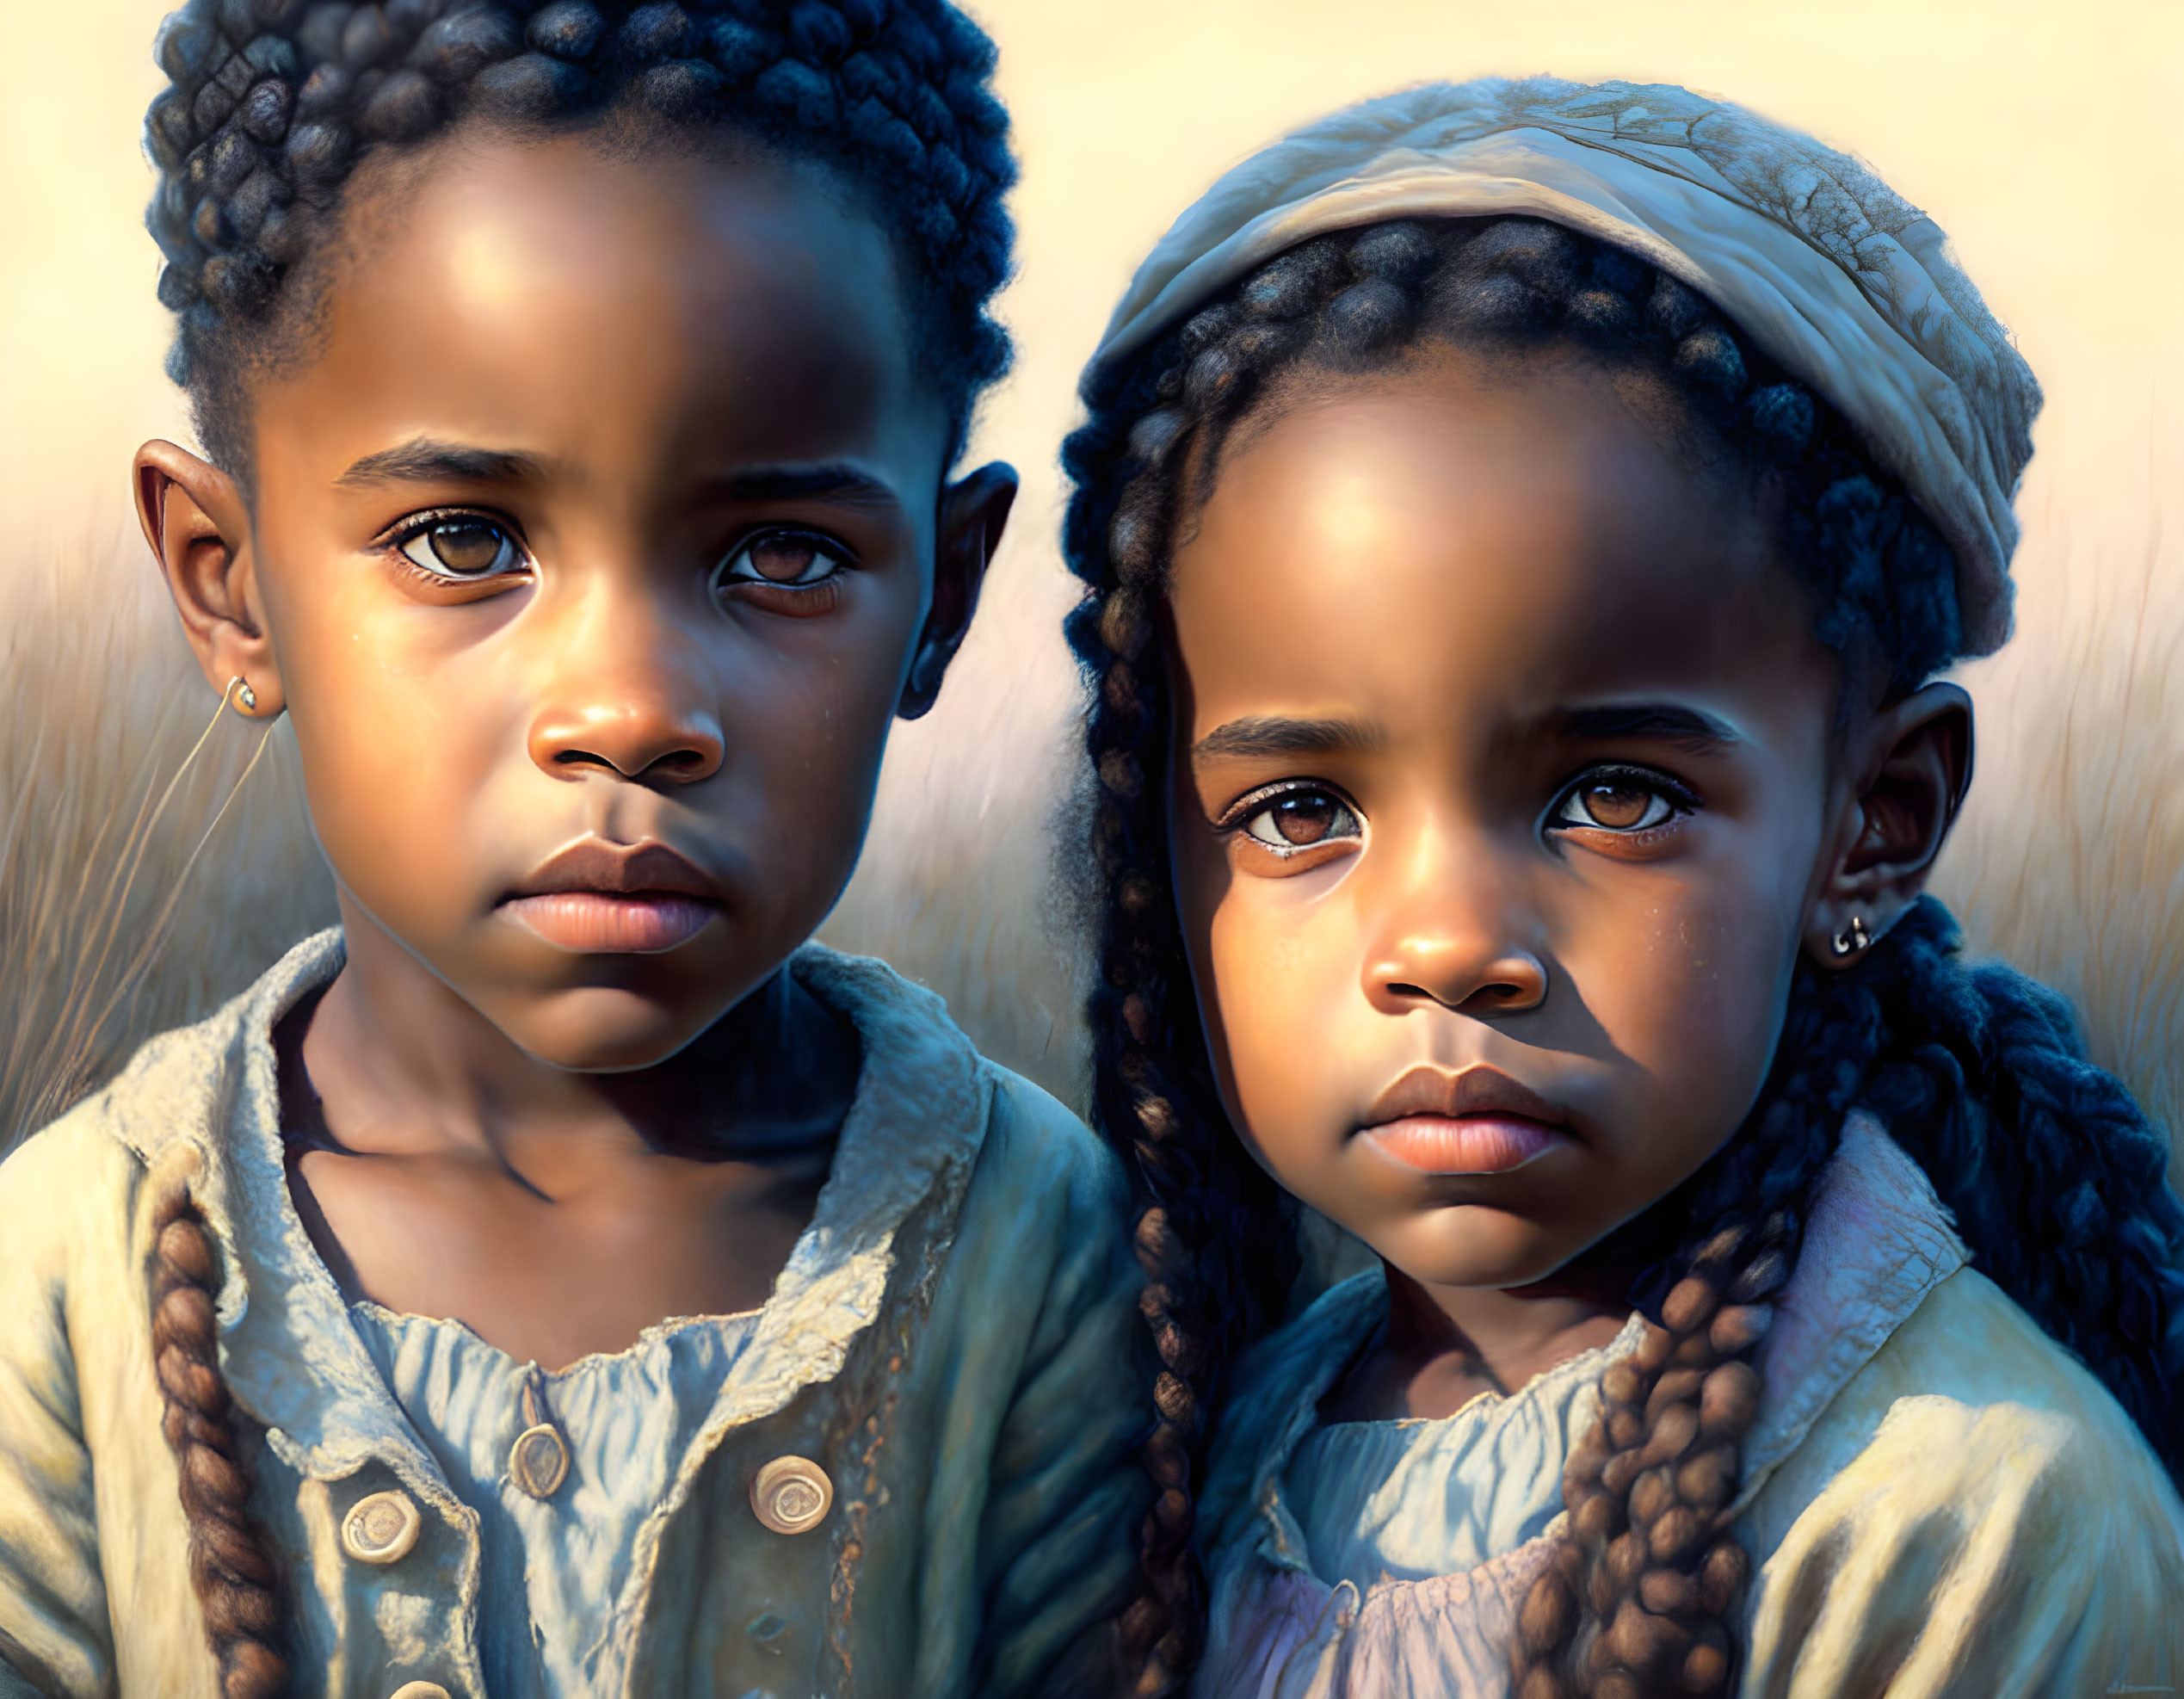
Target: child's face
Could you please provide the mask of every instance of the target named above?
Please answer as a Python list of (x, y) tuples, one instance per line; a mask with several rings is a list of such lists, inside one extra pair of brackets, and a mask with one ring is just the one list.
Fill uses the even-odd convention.
[(1669, 403), (1570, 360), (1489, 367), (1450, 352), (1404, 374), (1336, 386), (1239, 439), (1174, 562), (1170, 666), (1177, 701), (1171, 820), (1184, 928), (1225, 1103), (1257, 1155), (1288, 1190), (1354, 1232), (1413, 1278), (1450, 1286), (1515, 1286), (1543, 1277), (1683, 1181), (1736, 1130), (1762, 1085), (1786, 1006), (1802, 928), (1823, 871), (1837, 666), (1807, 632), (1808, 604), (1770, 555), (1758, 520), (1669, 445)]
[(357, 182), (346, 244), (309, 356), (254, 389), (257, 492), (247, 544), (277, 695), (294, 720), (315, 827), (341, 885), (353, 956), (373, 928), (418, 959), (527, 1052), (571, 1068), (628, 1068), (669, 1055), (760, 982), (824, 917), (858, 856), (890, 719), (930, 683), (953, 641), (1008, 502), (990, 475), (966, 519), (962, 485), (943, 492), (944, 414), (911, 374), (893, 260), (883, 234), (813, 171), (765, 159), (729, 164), (559, 141), (459, 134), (404, 171)]

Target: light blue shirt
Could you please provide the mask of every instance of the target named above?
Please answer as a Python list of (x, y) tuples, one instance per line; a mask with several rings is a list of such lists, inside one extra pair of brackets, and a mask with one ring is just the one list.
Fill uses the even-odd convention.
[[(396, 1313), (367, 1301), (351, 1306), (351, 1318), (392, 1395), (444, 1472), (453, 1492), (479, 1517), (484, 1596), (507, 1602), (479, 1622), (479, 1656), (487, 1691), (500, 1699), (577, 1699), (599, 1690), (610, 1637), (612, 1603), (627, 1585), (643, 1523), (662, 1504), (731, 1368), (750, 1342), (759, 1314), (682, 1319), (652, 1326), (621, 1353), (589, 1355), (553, 1375), (515, 1361), (456, 1320)], [(527, 1381), (571, 1452), (569, 1475), (548, 1499), (534, 1498), (512, 1479), (509, 1461), (515, 1438), (528, 1426), (523, 1394)]]
[[(535, 1512), (502, 1490), (521, 1381), (446, 1324), (361, 1325), (312, 1247), (286, 1186), (274, 1026), (341, 966), (339, 935), (311, 940), (208, 1021), (151, 1041), (119, 1079), (0, 1163), (0, 1699), (219, 1699), (151, 1347), (149, 1267), (158, 1202), (187, 1185), (213, 1238), (221, 1368), (250, 1439), (251, 1504), (290, 1585), (284, 1631), (298, 1699), (474, 1699), (578, 1691), (608, 1699), (772, 1694), (779, 1699), (1043, 1699), (1097, 1662), (1138, 1581), (1135, 1540), (1151, 1490), (1137, 1454), (1152, 1413), (1126, 1189), (1114, 1158), (1052, 1099), (977, 1056), (936, 999), (879, 965), (808, 945), (792, 959), (800, 981), (856, 1024), (865, 1058), (829, 1179), (747, 1340), (675, 1328), (617, 1366), (595, 1364), (548, 1395), (576, 1457), (571, 1478)], [(830, 1491), (819, 1514), (790, 1527), (766, 1517), (756, 1490), (770, 1470)], [(531, 1623), (567, 1606), (574, 1618), (525, 1652)]]
[(1506, 1397), (1484, 1392), (1442, 1419), (1343, 1423), (1316, 1427), (1298, 1443), (1283, 1481), (1290, 1508), (1304, 1534), (1312, 1572), (1329, 1582), (1348, 1579), (1363, 1592), (1385, 1579), (1414, 1579), (1470, 1571), (1540, 1535), (1562, 1509), (1561, 1475), (1568, 1454), (1598, 1415), (1600, 1376), (1612, 1362), (1638, 1347), (1644, 1321), (1635, 1314), (1613, 1342), (1558, 1365)]

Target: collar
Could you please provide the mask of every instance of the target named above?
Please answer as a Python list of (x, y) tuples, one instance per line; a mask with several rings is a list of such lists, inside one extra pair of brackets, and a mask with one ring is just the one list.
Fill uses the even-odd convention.
[[(1832, 1401), (1934, 1288), (1966, 1263), (1968, 1254), (1923, 1170), (1863, 1110), (1847, 1118), (1836, 1152), (1815, 1188), (1798, 1264), (1778, 1303), (1775, 1322), (1756, 1359), (1765, 1390), (1758, 1418), (1744, 1445), (1744, 1474), (1731, 1515), (1741, 1511), (1803, 1440)], [(1259, 1550), (1278, 1567), (1307, 1568), (1305, 1540), (1286, 1502), (1281, 1483), (1293, 1453), (1317, 1424), (1317, 1404), (1385, 1330), (1385, 1273), (1377, 1266), (1329, 1288), (1296, 1319), (1250, 1350), (1238, 1364), (1201, 1504), (1210, 1543), (1224, 1545), (1243, 1532), (1247, 1516), (1260, 1523)], [(1635, 1333), (1628, 1327), (1607, 1351), (1635, 1347)]]
[(1765, 1387), (1759, 1416), (1743, 1446), (1745, 1472), (1730, 1515), (1739, 1513), (1803, 1440), (1832, 1401), (1934, 1288), (1968, 1263), (1968, 1253), (1925, 1172), (1867, 1111), (1854, 1110), (1847, 1117), (1836, 1152), (1815, 1188), (1797, 1266), (1777, 1305), (1774, 1324), (1755, 1359)]
[[(189, 1171), (198, 1204), (223, 1251), (224, 1277), (217, 1304), (224, 1369), (234, 1399), (268, 1430), (268, 1443), (295, 1470), (324, 1480), (345, 1478), (377, 1457), (453, 1517), (460, 1511), (427, 1452), (386, 1389), (350, 1321), (343, 1298), (310, 1242), (289, 1195), (283, 1164), (273, 1026), (299, 1001), (332, 980), (346, 957), (337, 928), (302, 942), (246, 992), (200, 1025), (156, 1039), (104, 1096), (108, 1128), (151, 1165)], [(856, 1024), (865, 1062), (829, 1178), (759, 1319), (752, 1344), (723, 1387), (671, 1495), (670, 1509), (687, 1496), (698, 1466), (727, 1429), (780, 1410), (805, 1387), (836, 1375), (854, 1338), (880, 1312), (899, 1228), (928, 1198), (952, 1207), (984, 1137), (992, 1078), (936, 996), (908, 983), (882, 964), (807, 943), (790, 961), (800, 981)]]

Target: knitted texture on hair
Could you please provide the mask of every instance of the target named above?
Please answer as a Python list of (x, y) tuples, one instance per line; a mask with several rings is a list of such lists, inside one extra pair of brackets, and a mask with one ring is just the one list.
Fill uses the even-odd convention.
[(151, 1276), (151, 1350), (163, 1405), (163, 1430), (177, 1462), (181, 1499), (189, 1529), (188, 1567), (219, 1675), (222, 1699), (270, 1699), (287, 1690), (289, 1668), (283, 1641), (280, 1566), (268, 1536), (249, 1512), (250, 1473), (238, 1446), (237, 1415), (220, 1372), (213, 1293), (217, 1270), (210, 1235), (187, 1189), (177, 1185), (156, 1201), (152, 1221), (155, 1238)]
[(950, 460), (960, 450), (975, 396), (1007, 368), (1009, 342), (986, 307), (1009, 272), (1013, 235), (1003, 197), (1015, 178), (1005, 113), (989, 88), (995, 57), (990, 39), (946, 0), (719, 0), (630, 5), (610, 0), (393, 0), (359, 5), (289, 0), (190, 0), (163, 25), (155, 55), (173, 83), (149, 108), (145, 141), (161, 176), (146, 221), (166, 257), (159, 297), (180, 318), (169, 372), (189, 388), (207, 448), (229, 470), (248, 473), (239, 378), (267, 338), (290, 277), (328, 237), (349, 175), (371, 151), (418, 145), (461, 118), (546, 127), (576, 123), (619, 104), (680, 128), (721, 127), (832, 168), (849, 183), (894, 244), (916, 337), (918, 370), (950, 410)]
[[(1709, 304), (1630, 255), (1538, 220), (1396, 222), (1313, 241), (1270, 261), (1135, 361), (1099, 372), (1086, 392), (1091, 417), (1064, 448), (1076, 487), (1064, 547), (1088, 592), (1068, 630), (1095, 691), (1087, 735), (1099, 788), (1092, 835), (1102, 904), (1100, 985), (1092, 999), (1097, 1118), (1133, 1162), (1147, 1221), (1148, 1311), (1184, 1414), (1181, 1442), (1151, 1460), (1168, 1518), (1149, 1527), (1141, 1624), (1188, 1660), (1201, 1631), (1197, 1597), (1163, 1568), (1191, 1486), (1175, 1480), (1237, 1342), (1276, 1307), (1293, 1248), (1275, 1191), (1243, 1152), (1213, 1091), (1172, 899), (1163, 803), (1169, 734), (1163, 663), (1153, 639), (1173, 536), (1217, 479), (1225, 437), (1299, 369), (1362, 373), (1393, 365), (1428, 336), (1501, 348), (1557, 345), (1660, 374), (1761, 486), (1783, 554), (1810, 590), (1816, 636), (1900, 692), (1953, 659), (1959, 642), (1951, 558), (1933, 528), (1826, 403), (1768, 367)], [(2166, 1149), (2118, 1084), (2084, 1060), (2059, 999), (2003, 968), (1962, 967), (1946, 913), (1925, 901), (1848, 973), (1801, 967), (1774, 1072), (1743, 1129), (1644, 1224), (1675, 1251), (1638, 1287), (1651, 1324), (1637, 1356), (1606, 1378), (1601, 1424), (1573, 1452), (1564, 1487), (1572, 1535), (1522, 1608), (1513, 1658), (1522, 1696), (1727, 1691), (1737, 1660), (1727, 1623), (1747, 1566), (1719, 1514), (1737, 1492), (1740, 1441), (1756, 1413), (1760, 1382), (1747, 1360), (1797, 1259), (1808, 1197), (1852, 1107), (1869, 1104), (1931, 1175), (1983, 1266), (2051, 1333), (2092, 1366), (2177, 1468), (2179, 1373), (2184, 1363), (2184, 1219), (2160, 1181)], [(1152, 1660), (1148, 1690), (1181, 1673), (1173, 1657)]]

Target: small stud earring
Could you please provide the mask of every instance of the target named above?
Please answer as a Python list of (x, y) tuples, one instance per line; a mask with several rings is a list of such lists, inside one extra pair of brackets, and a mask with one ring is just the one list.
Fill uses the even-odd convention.
[(1862, 917), (1854, 915), (1846, 928), (1834, 934), (1830, 941), (1831, 952), (1838, 958), (1845, 958), (1859, 954), (1870, 947), (1873, 940)]
[(255, 692), (246, 680), (238, 677), (230, 680), (229, 689), (238, 707), (246, 714), (254, 713), (258, 706)]

